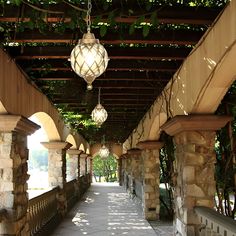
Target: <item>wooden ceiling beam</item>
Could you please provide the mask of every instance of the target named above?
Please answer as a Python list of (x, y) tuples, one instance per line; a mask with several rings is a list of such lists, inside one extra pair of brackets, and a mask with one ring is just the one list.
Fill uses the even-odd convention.
[[(162, 23), (175, 24), (189, 24), (204, 25), (211, 24), (221, 10), (221, 8), (210, 8), (212, 9), (201, 7), (189, 7), (179, 5), (181, 6), (156, 6), (150, 9), (150, 16), (153, 11), (157, 11), (158, 22)], [(18, 7), (10, 5), (4, 4), (4, 15), (0, 18), (0, 22), (26, 22), (30, 21), (30, 17), (32, 10), (29, 6), (25, 5), (24, 8), (24, 14), (23, 18), (19, 13)], [(49, 15), (45, 21), (52, 23), (63, 21), (68, 22), (72, 21), (68, 14), (73, 8), (65, 4), (61, 3), (62, 4), (56, 4), (49, 6), (49, 9), (65, 12), (63, 15), (57, 14)], [(126, 16), (124, 17), (115, 17), (115, 22), (132, 24), (134, 22), (139, 18), (135, 16)], [(142, 14), (141, 10), (138, 4), (132, 4), (131, 9), (135, 12), (136, 16)], [(96, 9), (97, 3), (93, 7), (93, 11), (92, 20), (93, 22), (93, 15), (101, 15), (101, 9)], [(120, 3), (116, 4), (113, 1), (110, 11), (116, 9), (116, 12), (118, 9), (122, 9)], [(102, 18), (100, 22), (106, 22), (108, 18)], [(149, 22), (149, 19), (144, 19), (145, 22)]]
[[(123, 32), (122, 36), (118, 33), (120, 29), (117, 29), (116, 32), (108, 31), (106, 35), (102, 38), (100, 38), (101, 43), (106, 44), (112, 45), (129, 44), (158, 44), (167, 45), (171, 44), (178, 45), (194, 45), (198, 42), (202, 35), (203, 35), (204, 31), (176, 30), (165, 30), (161, 29), (156, 31), (151, 31), (146, 38), (144, 37), (141, 30), (136, 30), (135, 33), (130, 35), (128, 32)], [(23, 32), (17, 32), (19, 33), (12, 32), (11, 37), (13, 42), (26, 43), (71, 43), (76, 41), (82, 37), (82, 33), (75, 38), (74, 32), (70, 30), (66, 30), (63, 34), (59, 34), (52, 32), (48, 32), (44, 34), (41, 33), (37, 30), (32, 31), (30, 30), (26, 30)], [(101, 35), (97, 29), (92, 32), (96, 35)], [(3, 39), (4, 39), (3, 34), (4, 33), (0, 33), (0, 39)], [(0, 40), (1, 43), (4, 40)], [(11, 42), (11, 40), (8, 41)]]
[[(119, 73), (118, 73), (114, 71), (106, 71), (106, 72), (96, 79), (93, 84), (96, 86), (96, 84), (108, 82), (112, 84), (120, 82), (131, 81), (135, 81), (154, 82), (152, 81), (161, 82), (168, 82), (172, 76), (173, 72), (168, 72), (145, 71), (119, 71)], [(51, 71), (44, 77), (39, 77), (37, 78), (37, 74), (34, 75), (36, 81), (40, 81), (67, 80), (69, 84), (70, 83), (83, 83), (84, 81), (83, 79), (78, 76), (72, 71)], [(40, 76), (40, 72), (39, 74), (38, 76)]]
[[(110, 60), (160, 60), (165, 59), (178, 60), (182, 60), (188, 55), (191, 50), (191, 48), (158, 47), (124, 47), (126, 48), (118, 47), (106, 47)], [(42, 46), (44, 47), (39, 46), (9, 47), (6, 48), (10, 55), (18, 61), (38, 59), (68, 59), (72, 50), (74, 46), (64, 45), (66, 46)]]
[[(107, 67), (106, 71), (130, 71), (128, 70), (137, 71), (165, 71), (174, 72), (178, 69), (181, 64), (182, 61), (176, 60), (156, 61), (150, 60), (146, 61), (142, 60), (139, 61), (135, 60), (129, 60), (129, 62), (122, 60), (110, 60)], [(18, 64), (25, 69), (33, 71), (44, 71), (42, 70), (51, 71), (72, 71), (72, 69), (69, 62), (68, 62), (64, 60), (30, 60), (32, 61), (26, 60), (17, 60)]]

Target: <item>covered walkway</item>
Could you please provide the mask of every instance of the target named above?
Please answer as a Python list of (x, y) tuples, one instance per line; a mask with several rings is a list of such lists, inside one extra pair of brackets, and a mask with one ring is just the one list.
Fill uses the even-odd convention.
[(116, 184), (108, 183), (104, 183), (100, 184), (94, 183), (82, 199), (82, 201), (75, 205), (71, 211), (69, 212), (64, 220), (54, 232), (52, 236), (64, 236), (68, 235), (72, 236), (77, 235), (94, 235), (99, 236), (122, 235), (133, 235), (140, 236), (147, 235), (151, 236), (157, 235), (148, 222), (147, 222), (142, 215), (141, 207), (139, 208), (135, 202), (131, 200), (128, 194), (124, 190), (124, 189)]

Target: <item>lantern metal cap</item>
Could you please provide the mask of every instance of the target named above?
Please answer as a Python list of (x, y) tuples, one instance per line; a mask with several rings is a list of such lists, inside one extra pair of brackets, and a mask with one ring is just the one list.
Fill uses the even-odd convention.
[(83, 33), (83, 37), (80, 41), (79, 39), (79, 43), (90, 44), (97, 44), (95, 43), (99, 44), (99, 40), (95, 38), (95, 35), (93, 33), (89, 32), (88, 32), (84, 34)]

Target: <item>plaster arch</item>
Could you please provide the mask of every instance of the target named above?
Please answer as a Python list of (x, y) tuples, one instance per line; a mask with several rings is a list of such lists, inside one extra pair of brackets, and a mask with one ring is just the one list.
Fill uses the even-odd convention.
[(66, 139), (66, 141), (70, 143), (71, 144), (72, 144), (71, 148), (69, 149), (77, 149), (77, 145), (74, 137), (72, 136), (74, 135), (69, 134)]
[(35, 116), (43, 127), (47, 135), (49, 141), (58, 140), (60, 140), (60, 136), (57, 128), (53, 120), (49, 115), (44, 112), (38, 112), (34, 114), (31, 117)]
[[(236, 33), (235, 28), (236, 16), (235, 11), (236, 5), (236, 1), (231, 1), (226, 7), (221, 15), (208, 30), (183, 63), (172, 79), (166, 86), (161, 94), (155, 101), (149, 110), (132, 133), (124, 143), (124, 151), (136, 147), (137, 142), (147, 140), (150, 134), (151, 130), (150, 130), (155, 119), (157, 111), (165, 112), (169, 116), (166, 118), (171, 118), (177, 115), (200, 114), (213, 114), (216, 110), (227, 91), (235, 80), (236, 76), (235, 58), (236, 56)], [(152, 133), (150, 137), (154, 137)]]
[[(111, 144), (108, 144), (110, 151), (116, 158), (116, 159), (120, 159), (119, 158), (123, 153), (123, 149), (121, 144), (113, 143), (109, 143)], [(97, 155), (99, 151), (102, 146), (102, 144), (100, 143), (95, 143), (97, 144), (93, 144), (90, 149), (90, 153), (92, 157), (96, 156)]]
[(2, 102), (0, 100), (0, 114), (7, 114), (7, 111)]
[(160, 135), (160, 127), (166, 122), (167, 118), (167, 114), (163, 112), (161, 113), (159, 113), (154, 119), (151, 125), (150, 131), (148, 136), (148, 140), (155, 140), (159, 139)]
[(79, 147), (79, 150), (83, 151), (84, 152), (85, 152), (85, 148), (83, 143), (81, 143)]

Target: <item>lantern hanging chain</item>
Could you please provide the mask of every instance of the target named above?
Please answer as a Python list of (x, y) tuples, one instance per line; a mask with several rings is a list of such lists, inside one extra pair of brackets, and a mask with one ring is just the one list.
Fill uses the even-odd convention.
[(101, 88), (99, 87), (98, 100), (98, 104), (100, 104), (100, 92)]
[(90, 17), (92, 7), (91, 0), (88, 0), (88, 7), (86, 19), (87, 29), (87, 30), (90, 34), (91, 24), (91, 15)]

